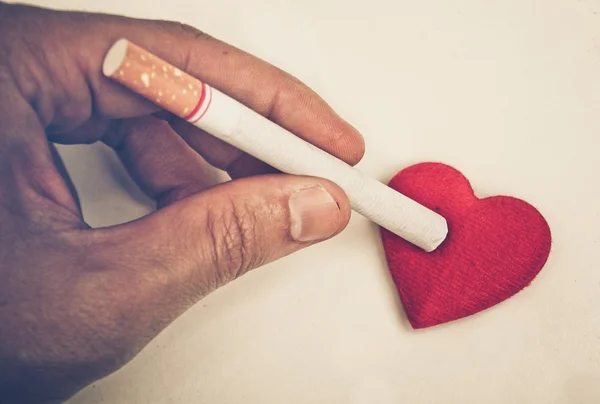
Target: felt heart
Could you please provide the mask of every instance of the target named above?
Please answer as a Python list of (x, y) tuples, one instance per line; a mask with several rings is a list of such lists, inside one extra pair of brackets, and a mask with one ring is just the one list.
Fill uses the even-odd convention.
[(544, 265), (550, 252), (551, 242), (550, 228), (541, 214), (531, 205), (519, 199), (505, 196), (497, 196), (481, 199), (477, 198), (468, 180), (456, 169), (440, 163), (422, 163), (404, 169), (390, 181), (389, 186), (429, 208), (436, 211), (447, 219), (449, 231), (446, 240), (433, 252), (427, 253), (382, 228), (382, 235), (385, 252), (390, 270), (409, 320), (413, 328), (425, 328), (467, 317), (502, 302), (530, 284)]

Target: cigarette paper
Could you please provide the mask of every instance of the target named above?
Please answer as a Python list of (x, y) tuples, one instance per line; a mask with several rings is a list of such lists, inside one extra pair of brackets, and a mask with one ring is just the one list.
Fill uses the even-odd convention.
[(446, 220), (437, 213), (423, 206), (313, 145), (303, 140), (237, 101), (125, 39), (121, 39), (115, 43), (107, 53), (102, 70), (106, 76), (188, 122), (285, 173), (325, 178), (339, 185), (346, 193), (351, 203), (352, 209), (411, 243), (428, 252), (435, 250), (445, 239), (448, 231)]

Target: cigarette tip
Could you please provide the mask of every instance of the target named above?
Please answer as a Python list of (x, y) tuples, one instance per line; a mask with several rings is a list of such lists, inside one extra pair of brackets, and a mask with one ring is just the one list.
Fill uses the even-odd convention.
[(429, 253), (435, 251), (447, 238), (449, 230), (448, 225), (446, 219), (440, 216), (441, 219), (439, 223), (439, 228), (435, 230), (437, 236), (435, 240), (432, 240), (431, 244), (424, 250)]

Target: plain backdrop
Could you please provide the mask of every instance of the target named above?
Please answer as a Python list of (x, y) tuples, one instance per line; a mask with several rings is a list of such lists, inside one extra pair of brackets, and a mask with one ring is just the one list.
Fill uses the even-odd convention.
[[(469, 319), (417, 332), (409, 327), (387, 270), (377, 228), (357, 214), (342, 236), (258, 270), (205, 298), (157, 337), (137, 358), (120, 371), (80, 392), (69, 404), (99, 403), (398, 404), (521, 404), (600, 404), (600, 158), (600, 1), (596, 0), (296, 0), (163, 0), (45, 0), (37, 4), (57, 8), (95, 10), (138, 17), (179, 20), (195, 26), (283, 68), (307, 83), (365, 135), (368, 150), (359, 168), (384, 182), (404, 166), (423, 161), (441, 161), (455, 166), (470, 178), (479, 196), (507, 194), (523, 198), (540, 209), (551, 225), (554, 243), (549, 262), (531, 286), (510, 300)], [(100, 145), (60, 148), (81, 195), (85, 217), (93, 227), (125, 222), (149, 212), (153, 207), (135, 188), (110, 151)]]

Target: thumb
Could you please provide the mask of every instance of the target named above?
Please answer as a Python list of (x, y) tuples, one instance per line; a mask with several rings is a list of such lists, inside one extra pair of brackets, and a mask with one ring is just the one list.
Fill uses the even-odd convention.
[[(158, 271), (162, 295), (178, 295), (178, 302), (181, 297), (182, 285), (188, 298), (197, 299), (252, 269), (276, 260), (310, 245), (338, 234), (347, 225), (351, 211), (347, 198), (341, 189), (333, 183), (318, 178), (281, 175), (269, 175), (236, 180), (217, 186), (209, 190), (183, 199), (140, 220), (128, 224), (105, 230), (112, 244), (119, 239), (120, 251), (127, 251), (128, 268), (138, 267), (146, 279), (153, 279), (152, 271)], [(139, 268), (140, 263), (148, 263)]]

